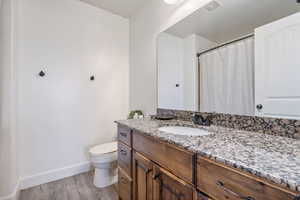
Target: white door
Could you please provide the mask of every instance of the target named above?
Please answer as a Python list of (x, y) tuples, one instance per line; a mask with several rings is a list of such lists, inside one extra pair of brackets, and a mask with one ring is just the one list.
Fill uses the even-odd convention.
[(256, 115), (261, 116), (287, 118), (300, 119), (300, 13), (295, 14), (259, 28), (255, 30), (255, 90)]
[(159, 34), (158, 41), (157, 62), (158, 66), (158, 107), (168, 109), (176, 109), (181, 110), (183, 103), (183, 93), (182, 89), (183, 81), (183, 67), (182, 62), (183, 48), (182, 39), (166, 33)]

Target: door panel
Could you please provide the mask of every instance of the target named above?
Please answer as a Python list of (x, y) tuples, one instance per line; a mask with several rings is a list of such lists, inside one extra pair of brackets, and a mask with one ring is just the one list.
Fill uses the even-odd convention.
[(133, 178), (134, 186), (133, 199), (136, 200), (152, 200), (153, 195), (153, 166), (152, 162), (140, 154), (136, 152), (134, 152), (133, 157)]
[(162, 108), (175, 109), (182, 109), (183, 107), (183, 61), (183, 42), (180, 38), (173, 36), (169, 34), (161, 34), (158, 38), (157, 45), (158, 56), (157, 60), (158, 70), (158, 107)]
[(299, 88), (300, 82), (300, 59), (298, 59), (300, 50), (300, 12), (277, 21), (261, 27), (255, 30), (255, 97), (256, 105), (262, 105), (262, 109), (256, 109), (256, 115), (261, 116), (287, 118), (300, 119), (300, 92)]
[(193, 187), (173, 175), (165, 170), (155, 165), (154, 170), (154, 199), (157, 200), (193, 200)]
[(127, 176), (126, 172), (125, 172), (120, 168), (118, 168), (118, 184), (119, 188), (118, 190), (119, 196), (119, 200), (132, 200), (132, 180)]
[(214, 200), (208, 197), (208, 196), (203, 193), (196, 191), (195, 191), (194, 195), (195, 193), (194, 200)]

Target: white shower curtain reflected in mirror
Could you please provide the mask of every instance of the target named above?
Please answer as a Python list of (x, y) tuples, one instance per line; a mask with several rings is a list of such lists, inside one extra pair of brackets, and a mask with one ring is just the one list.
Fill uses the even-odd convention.
[(254, 115), (255, 110), (254, 103), (254, 38), (250, 38), (222, 47), (207, 53), (200, 56), (201, 79), (200, 84), (200, 110), (203, 112), (212, 112), (245, 115)]

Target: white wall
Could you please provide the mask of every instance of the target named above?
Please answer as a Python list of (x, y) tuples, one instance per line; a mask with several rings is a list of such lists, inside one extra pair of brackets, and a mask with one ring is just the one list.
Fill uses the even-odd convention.
[(18, 171), (17, 152), (16, 137), (16, 125), (15, 98), (15, 73), (12, 51), (13, 53), (12, 26), (12, 7), (13, 5), (11, 0), (2, 0), (0, 3), (0, 170), (0, 199), (6, 200), (15, 198), (18, 188), (18, 178), (19, 180)]
[(217, 43), (213, 41), (209, 40), (206, 38), (196, 34), (195, 36), (196, 48), (197, 53), (200, 53), (204, 51), (212, 48), (218, 45), (217, 44)]
[[(183, 109), (183, 103), (184, 99), (183, 90), (183, 83), (184, 85), (183, 78), (184, 71), (183, 60), (183, 39), (164, 32), (158, 36), (157, 50), (158, 80), (158, 107), (168, 109)], [(179, 84), (179, 87), (176, 87), (176, 84)]]
[(157, 103), (157, 80), (156, 45), (156, 40), (159, 33), (165, 30), (193, 12), (208, 2), (206, 0), (202, 1), (196, 0), (186, 0), (183, 4), (172, 6), (166, 4), (161, 0), (152, 0), (142, 9), (132, 17), (130, 25), (131, 27), (131, 49), (130, 54), (131, 58), (130, 69), (130, 109), (140, 109), (151, 114), (156, 113)]
[[(91, 146), (115, 140), (116, 135), (116, 127), (113, 120), (125, 118), (128, 114), (129, 86), (129, 20), (75, 0), (51, 0), (47, 1), (33, 0), (19, 0), (17, 8), (17, 47), (18, 85), (18, 136), (20, 148), (20, 153), (22, 184), (23, 188), (60, 178), (63, 176), (82, 171), (88, 168), (88, 150)], [(37, 75), (41, 70), (45, 70), (46, 76), (42, 78)], [(92, 74), (97, 78), (92, 83), (89, 79)]]

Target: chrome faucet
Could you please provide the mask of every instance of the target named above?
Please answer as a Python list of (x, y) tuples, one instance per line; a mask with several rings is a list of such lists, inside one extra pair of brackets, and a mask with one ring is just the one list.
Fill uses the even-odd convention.
[(200, 114), (196, 114), (196, 113), (192, 116), (192, 120), (194, 124), (199, 125), (206, 126), (210, 126), (211, 124), (211, 122), (208, 116), (206, 117), (204, 117)]

